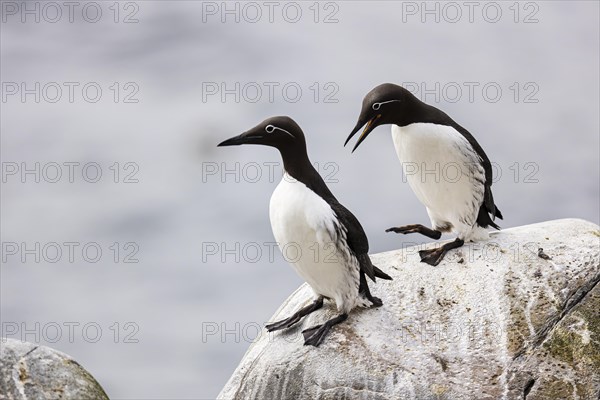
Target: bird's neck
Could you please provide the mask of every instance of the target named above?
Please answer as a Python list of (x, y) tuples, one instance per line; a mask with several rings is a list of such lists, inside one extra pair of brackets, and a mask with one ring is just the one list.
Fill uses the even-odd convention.
[(454, 123), (449, 116), (439, 109), (423, 102), (416, 98), (402, 111), (396, 114), (392, 121), (392, 123), (401, 127), (409, 125), (413, 123), (430, 123), (442, 125), (451, 125)]
[(311, 163), (305, 148), (303, 149), (291, 149), (286, 151), (286, 149), (280, 149), (284, 165), (285, 172), (294, 179), (301, 182), (314, 192), (318, 194), (325, 199), (331, 199), (335, 200), (335, 198), (317, 171)]
[(293, 148), (288, 148), (280, 149), (280, 151), (283, 161), (285, 172), (295, 179), (303, 182), (308, 179), (313, 177), (314, 173), (313, 174), (314, 168), (309, 159), (306, 148), (300, 148), (297, 147)]

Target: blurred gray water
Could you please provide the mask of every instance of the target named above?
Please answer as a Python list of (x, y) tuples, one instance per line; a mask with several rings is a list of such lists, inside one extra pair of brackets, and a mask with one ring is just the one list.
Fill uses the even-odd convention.
[[(66, 14), (53, 23), (53, 10), (37, 2), (41, 15), (39, 24), (30, 15), (21, 23), (22, 2), (16, 2), (17, 10), (2, 3), (1, 74), (3, 97), (1, 106), (2, 216), (1, 322), (3, 335), (46, 344), (72, 355), (99, 380), (113, 399), (214, 398), (239, 361), (257, 329), (301, 282), (277, 251), (270, 257), (268, 243), (273, 241), (268, 218), (268, 201), (282, 171), (279, 163), (272, 180), (265, 162), (280, 163), (276, 150), (261, 147), (215, 148), (218, 142), (246, 130), (270, 115), (290, 115), (301, 125), (307, 137), (309, 153), (337, 197), (359, 218), (369, 236), (372, 252), (391, 250), (420, 239), (383, 233), (387, 227), (405, 223), (429, 223), (425, 211), (403, 180), (387, 127), (378, 128), (353, 155), (341, 145), (355, 123), (363, 96), (375, 85), (387, 81), (440, 90), (421, 98), (439, 107), (472, 132), (498, 167), (494, 194), (508, 227), (573, 216), (599, 223), (599, 2), (478, 3), (469, 22), (468, 8), (457, 3), (462, 17), (442, 3), (427, 3), (438, 15), (422, 14), (421, 2), (359, 1), (278, 3), (269, 22), (268, 8), (259, 2), (260, 17), (243, 3), (226, 3), (239, 13), (221, 15), (221, 3), (142, 1), (123, 3), (101, 2), (100, 21), (92, 23), (94, 9), (81, 10), (89, 3), (77, 3), (72, 24)], [(6, 82), (32, 88), (56, 81), (64, 90), (55, 104), (51, 84), (36, 103), (35, 95), (7, 94), (15, 88)], [(82, 178), (81, 165), (98, 162), (103, 176), (94, 184)], [(95, 104), (83, 96), (81, 88), (91, 81), (102, 89), (102, 97)], [(89, 242), (103, 251), (97, 263), (80, 252)], [(24, 243), (28, 250), (40, 243), (40, 259), (9, 246)], [(237, 81), (240, 96), (211, 94), (214, 87), (234, 89)], [(32, 168), (40, 162), (40, 182), (31, 174), (21, 177), (21, 167)], [(66, 176), (68, 162), (78, 163), (72, 184)], [(62, 178), (52, 184), (54, 162), (62, 166)], [(78, 243), (71, 263), (64, 242)], [(73, 101), (69, 102), (66, 82), (76, 82)], [(55, 263), (53, 257), (54, 242), (64, 251)], [(271, 102), (267, 86), (275, 88)], [(137, 263), (123, 262), (130, 254)], [(294, 24), (297, 7), (303, 12)], [(303, 94), (295, 101), (298, 86)], [(496, 23), (496, 8), (502, 12)]]

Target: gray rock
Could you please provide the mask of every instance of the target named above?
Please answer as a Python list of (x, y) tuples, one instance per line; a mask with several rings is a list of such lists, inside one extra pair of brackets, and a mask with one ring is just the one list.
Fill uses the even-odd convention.
[(108, 397), (97, 381), (80, 365), (66, 354), (47, 347), (11, 339), (3, 339), (0, 343), (0, 399), (47, 399), (108, 400)]
[[(269, 334), (264, 330), (251, 346), (219, 396), (220, 399), (451, 399), (598, 399), (600, 394), (600, 232), (597, 225), (582, 220), (566, 219), (509, 229), (493, 234), (488, 241), (470, 244), (452, 253), (436, 268), (419, 262), (417, 247), (373, 255), (373, 263), (394, 277), (393, 281), (378, 281), (372, 291), (385, 302), (382, 308), (353, 311), (346, 323), (336, 326), (320, 347), (303, 346), (301, 330), (322, 322), (335, 314), (333, 304), (309, 316), (296, 327), (286, 331)], [(310, 301), (311, 290), (305, 284), (289, 297), (270, 320), (274, 321), (286, 317)], [(398, 236), (399, 243), (409, 237)]]

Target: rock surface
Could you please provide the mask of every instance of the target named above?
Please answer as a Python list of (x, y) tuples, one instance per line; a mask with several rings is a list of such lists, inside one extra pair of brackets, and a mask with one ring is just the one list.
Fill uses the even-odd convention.
[[(401, 399), (600, 399), (600, 231), (597, 225), (582, 220), (566, 219), (509, 229), (492, 234), (488, 241), (470, 244), (449, 254), (439, 266), (433, 267), (419, 262), (417, 247), (373, 255), (373, 262), (394, 278), (392, 282), (380, 280), (372, 288), (373, 293), (383, 299), (384, 306), (377, 309), (355, 310), (344, 324), (336, 326), (320, 347), (303, 346), (301, 331), (332, 317), (335, 312), (331, 302), (290, 330), (269, 334), (264, 330), (251, 346), (219, 396), (220, 399)], [(312, 291), (304, 284), (287, 299), (270, 321), (282, 319), (310, 302)]]
[(11, 339), (3, 339), (0, 343), (0, 399), (47, 399), (108, 400), (108, 397), (100, 385), (84, 368), (66, 354), (47, 347)]

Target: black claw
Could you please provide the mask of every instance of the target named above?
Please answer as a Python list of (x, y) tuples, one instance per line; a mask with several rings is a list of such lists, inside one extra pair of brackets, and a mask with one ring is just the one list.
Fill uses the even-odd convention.
[(372, 296), (369, 300), (372, 302), (372, 306), (375, 307), (381, 307), (383, 304), (382, 300), (380, 298)]
[(323, 339), (323, 336), (321, 336), (313, 335), (313, 336), (305, 340), (304, 345), (311, 345), (315, 347), (318, 347), (321, 343)]
[(307, 333), (303, 332), (305, 340), (304, 345), (311, 345), (317, 348), (323, 341), (330, 329), (327, 325), (320, 325), (309, 329)]
[(405, 226), (388, 228), (385, 232), (390, 232), (406, 234), (415, 233), (419, 233), (423, 235), (436, 240), (441, 238), (441, 232), (433, 229), (431, 229), (419, 224), (414, 224), (410, 225)]
[(422, 262), (424, 262), (432, 266), (437, 266), (441, 262), (445, 255), (449, 250), (461, 247), (464, 243), (463, 239), (456, 238), (453, 242), (447, 243), (440, 247), (435, 249), (425, 250), (420, 250), (419, 253)]
[(305, 316), (311, 313), (316, 310), (320, 309), (323, 305), (323, 298), (321, 297), (314, 301), (314, 302), (298, 311), (290, 317), (286, 319), (269, 324), (264, 327), (270, 332), (282, 329), (289, 328), (301, 320)]
[(348, 318), (347, 314), (341, 314), (336, 317), (324, 323), (324, 324), (313, 327), (307, 329), (302, 332), (305, 339), (304, 345), (312, 345), (318, 347), (322, 342), (329, 332), (333, 326), (342, 322)]
[(290, 317), (288, 319), (276, 322), (271, 324), (268, 324), (264, 327), (266, 327), (267, 331), (271, 332), (274, 331), (288, 328), (292, 326), (299, 321), (299, 318), (292, 321)]
[(305, 344), (323, 325), (318, 325), (304, 330), (302, 333), (305, 340)]
[(393, 228), (389, 228), (384, 232), (390, 232), (406, 234), (411, 233), (417, 232), (416, 230), (407, 228), (408, 227), (391, 227)]
[(445, 253), (444, 251), (440, 251), (441, 249), (442, 248), (438, 249), (428, 250), (423, 250), (419, 251), (419, 254), (421, 258), (421, 262), (424, 262), (432, 266), (437, 266), (441, 261), (442, 260)]

